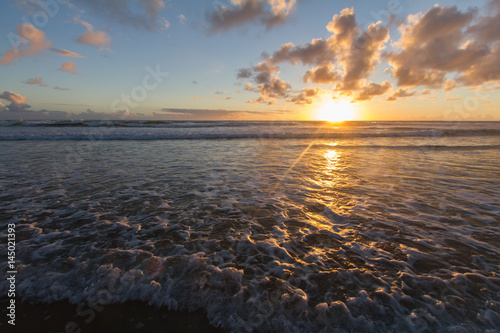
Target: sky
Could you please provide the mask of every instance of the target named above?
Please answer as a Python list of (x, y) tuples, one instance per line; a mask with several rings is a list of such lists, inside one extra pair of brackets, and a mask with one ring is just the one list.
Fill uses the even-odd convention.
[(11, 0), (1, 2), (0, 39), (0, 120), (79, 120), (123, 119), (194, 120), (500, 120), (500, 0), (473, 1), (381, 0), (114, 0)]

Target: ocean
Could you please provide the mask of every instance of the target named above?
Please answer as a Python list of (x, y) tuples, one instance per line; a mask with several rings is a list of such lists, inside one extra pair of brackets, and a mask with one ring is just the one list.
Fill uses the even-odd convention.
[[(211, 325), (232, 332), (494, 332), (500, 330), (500, 122), (330, 122), (135, 121), (0, 121), (0, 269), (0, 296), (5, 297), (9, 290), (7, 254), (7, 225), (15, 224), (16, 302), (52, 304), (62, 301), (81, 311), (81, 304), (102, 316), (97, 309), (133, 301), (163, 311), (202, 311)], [(85, 332), (85, 321), (79, 327)]]

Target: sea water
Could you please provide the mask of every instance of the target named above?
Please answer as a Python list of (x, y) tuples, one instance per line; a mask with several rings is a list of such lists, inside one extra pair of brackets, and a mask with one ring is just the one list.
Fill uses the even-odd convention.
[[(404, 122), (208, 122), (128, 121), (106, 121), (0, 122), (0, 257), (7, 258), (7, 224), (16, 224), (17, 295), (23, 301), (51, 303), (60, 300), (100, 305), (136, 300), (171, 310), (204, 310), (212, 324), (230, 331), (355, 332), (471, 332), (496, 331), (500, 325), (500, 123)], [(0, 295), (7, 295), (7, 260), (1, 260)]]

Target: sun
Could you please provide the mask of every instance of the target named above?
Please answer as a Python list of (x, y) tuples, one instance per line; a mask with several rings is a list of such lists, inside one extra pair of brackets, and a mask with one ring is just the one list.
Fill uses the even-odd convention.
[(347, 100), (343, 99), (341, 100), (329, 100), (323, 103), (321, 107), (317, 110), (317, 114), (316, 119), (318, 120), (334, 122), (340, 122), (344, 121), (357, 120), (357, 109), (355, 105)]

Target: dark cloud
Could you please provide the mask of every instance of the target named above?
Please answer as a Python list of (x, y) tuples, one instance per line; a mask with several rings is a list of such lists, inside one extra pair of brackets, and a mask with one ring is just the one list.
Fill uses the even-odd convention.
[(382, 84), (378, 84), (371, 82), (362, 88), (358, 95), (356, 96), (355, 100), (358, 101), (364, 101), (371, 100), (373, 97), (385, 94), (392, 86), (392, 84), (385, 80)]
[(250, 68), (241, 68), (240, 70), (239, 68), (237, 75), (237, 79), (239, 79), (250, 78), (252, 75), (252, 69)]
[(417, 94), (417, 92), (415, 91), (411, 91), (408, 89), (404, 88), (400, 88), (394, 93), (385, 100), (390, 101), (394, 101), (398, 99), (399, 98), (404, 98), (413, 96)]
[(314, 98), (319, 96), (323, 91), (318, 87), (309, 87), (302, 90), (302, 91), (288, 101), (296, 104), (303, 105), (312, 104), (314, 100)]
[(259, 21), (268, 29), (286, 22), (290, 14), (295, 9), (295, 0), (232, 0), (232, 2), (227, 4), (223, 4), (219, 2), (212, 2), (215, 8), (207, 14), (206, 18), (209, 25), (209, 31), (213, 32), (226, 30), (254, 22)]
[(336, 55), (336, 51), (328, 41), (323, 39), (314, 39), (311, 43), (304, 45), (298, 45), (296, 46), (292, 43), (281, 45), (280, 49), (277, 51), (268, 59), (270, 63), (276, 64), (287, 61), (295, 65), (300, 62), (305, 65), (320, 65), (329, 63)]

